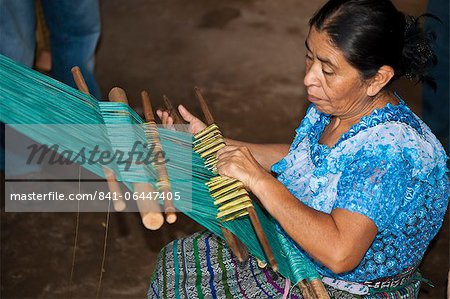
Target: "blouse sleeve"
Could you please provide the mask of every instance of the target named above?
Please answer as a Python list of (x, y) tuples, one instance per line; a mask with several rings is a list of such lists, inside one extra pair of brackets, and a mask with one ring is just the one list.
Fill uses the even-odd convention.
[(285, 161), (295, 155), (294, 153), (296, 149), (299, 144), (305, 137), (311, 129), (320, 116), (320, 114), (312, 103), (308, 108), (305, 116), (302, 120), (300, 124), (295, 130), (296, 134), (292, 143), (291, 143), (288, 155), (277, 162), (271, 166), (271, 171), (275, 173), (275, 174), (279, 174), (286, 170), (287, 166), (287, 161)]
[(412, 170), (408, 163), (400, 157), (387, 157), (387, 155), (372, 155), (374, 156), (363, 155), (363, 157), (353, 162), (343, 171), (338, 183), (337, 190), (337, 199), (333, 208), (340, 208), (361, 214), (372, 220), (380, 231), (384, 230), (389, 224), (398, 210), (402, 206), (407, 190), (408, 183), (412, 178)]

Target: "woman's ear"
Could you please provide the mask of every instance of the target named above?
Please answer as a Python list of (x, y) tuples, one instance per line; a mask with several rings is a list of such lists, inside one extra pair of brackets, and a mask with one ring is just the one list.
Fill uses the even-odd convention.
[(372, 97), (376, 95), (381, 91), (383, 87), (385, 87), (395, 74), (394, 70), (392, 67), (384, 65), (385, 66), (380, 67), (380, 68), (372, 79), (370, 84), (368, 87), (367, 91), (367, 95)]

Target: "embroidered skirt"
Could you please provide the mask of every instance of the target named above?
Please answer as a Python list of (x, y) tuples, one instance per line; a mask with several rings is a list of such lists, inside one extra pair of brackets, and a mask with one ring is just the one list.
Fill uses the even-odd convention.
[[(176, 298), (224, 298), (228, 299), (239, 298), (283, 298), (302, 299), (301, 290), (296, 286), (291, 286), (289, 281), (278, 274), (272, 271), (270, 267), (260, 268), (256, 259), (251, 255), (247, 261), (240, 263), (233, 255), (224, 241), (208, 231), (202, 231), (182, 239), (173, 241), (164, 247), (159, 254), (147, 296), (148, 299), (159, 298), (169, 299)], [(326, 285), (327, 290), (331, 298), (400, 298), (404, 299), (417, 298), (420, 281), (394, 291), (362, 296), (354, 295), (344, 291), (336, 289)]]

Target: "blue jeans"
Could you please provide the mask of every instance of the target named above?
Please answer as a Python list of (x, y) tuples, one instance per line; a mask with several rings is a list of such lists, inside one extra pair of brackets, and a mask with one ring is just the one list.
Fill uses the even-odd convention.
[[(76, 65), (80, 67), (92, 95), (99, 99), (102, 97), (94, 73), (95, 51), (100, 34), (100, 17), (98, 0), (42, 0), (42, 5), (47, 25), (50, 32), (50, 36), (52, 59), (52, 65), (51, 76), (59, 81), (76, 88), (71, 72), (71, 68)], [(31, 68), (35, 58), (36, 39), (35, 32), (36, 28), (35, 0), (0, 0), (0, 53)], [(6, 175), (19, 175), (37, 171), (41, 168), (37, 165), (25, 165), (27, 151), (25, 147), (28, 143), (19, 136), (6, 145), (7, 158)], [(4, 169), (4, 154), (5, 142), (4, 128), (0, 126), (0, 169)]]
[(431, 18), (427, 18), (426, 25), (427, 30), (433, 31), (437, 34), (437, 38), (435, 47), (435, 51), (438, 61), (437, 65), (431, 69), (430, 74), (436, 80), (437, 88), (435, 92), (429, 85), (424, 84), (423, 89), (423, 119), (430, 127), (435, 135), (443, 142), (447, 138), (445, 146), (448, 154), (449, 146), (449, 115), (450, 111), (449, 104), (449, 31), (449, 0), (429, 0), (427, 12), (436, 15), (442, 20), (443, 24)]
[[(70, 69), (76, 65), (80, 67), (92, 95), (99, 99), (102, 97), (94, 73), (95, 51), (100, 34), (100, 17), (98, 0), (42, 0), (42, 5), (46, 21), (50, 32), (52, 60), (51, 76), (56, 79), (72, 87), (76, 87)], [(33, 66), (36, 40), (35, 33), (35, 27), (36, 21), (34, 0), (0, 0), (0, 53), (29, 67)]]

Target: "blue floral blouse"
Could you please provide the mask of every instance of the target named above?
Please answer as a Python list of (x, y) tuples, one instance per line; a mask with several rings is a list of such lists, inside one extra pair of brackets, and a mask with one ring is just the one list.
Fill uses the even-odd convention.
[(425, 124), (401, 101), (399, 105), (388, 104), (381, 109), (377, 109), (369, 116), (363, 117), (359, 123), (350, 128), (332, 148), (319, 143), (320, 136), (332, 117), (317, 110), (314, 105), (310, 106), (305, 117), (296, 131), (296, 136), (290, 148), (288, 155), (272, 166), (272, 171), (276, 173), (278, 180), (286, 186), (290, 192), (305, 204), (317, 210), (328, 213), (337, 208), (341, 208), (364, 215), (372, 220), (379, 230), (374, 241), (357, 267), (351, 271), (337, 275), (313, 260), (322, 275), (343, 280), (359, 282), (395, 275), (418, 266), (428, 245), (440, 228), (447, 208), (450, 189), (446, 165), (447, 157), (440, 143)]

